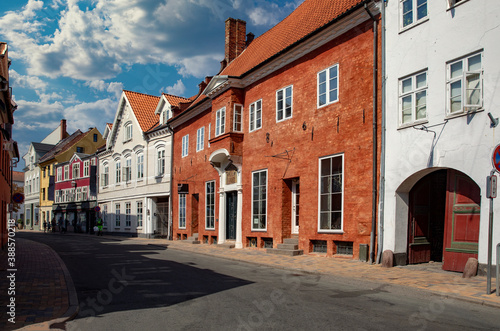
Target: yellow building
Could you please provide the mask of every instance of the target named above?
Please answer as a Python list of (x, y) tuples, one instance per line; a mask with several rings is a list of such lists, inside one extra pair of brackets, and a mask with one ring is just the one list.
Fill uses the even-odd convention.
[(55, 166), (60, 163), (69, 161), (72, 157), (74, 153), (92, 154), (96, 152), (97, 148), (105, 144), (105, 141), (102, 137), (101, 133), (96, 128), (92, 128), (85, 132), (77, 131), (71, 135), (57, 143), (55, 147), (41, 157), (38, 164), (40, 169), (40, 207), (41, 225), (44, 222), (55, 222), (54, 216), (52, 212), (52, 207), (54, 200), (54, 196)]

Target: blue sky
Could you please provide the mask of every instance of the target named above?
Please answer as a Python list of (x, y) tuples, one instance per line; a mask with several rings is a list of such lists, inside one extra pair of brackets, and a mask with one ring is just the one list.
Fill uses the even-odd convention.
[[(0, 41), (9, 43), (9, 56), (12, 61), (10, 69), (10, 82), (18, 108), (15, 114), (14, 139), (18, 142), (21, 156), (25, 154), (31, 142), (39, 142), (59, 125), (61, 119), (65, 117), (70, 134), (78, 129), (84, 131), (91, 127), (97, 127), (102, 134), (106, 121), (112, 123), (121, 91), (125, 89), (159, 96), (163, 92), (189, 97), (197, 93), (199, 84), (204, 77), (216, 74), (224, 57), (224, 22), (229, 16), (247, 21), (247, 33), (252, 32), (257, 36), (268, 30), (294, 10), (304, 0), (80, 0), (24, 0), (20, 1), (3, 1), (0, 10)], [(21, 161), (16, 170), (22, 170), (25, 162)]]

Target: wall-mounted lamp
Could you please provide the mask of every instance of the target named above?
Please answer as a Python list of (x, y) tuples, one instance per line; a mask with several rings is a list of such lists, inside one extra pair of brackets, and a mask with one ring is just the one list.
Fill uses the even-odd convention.
[(494, 118), (492, 114), (489, 111), (488, 116), (491, 122), (490, 125), (490, 127), (496, 127), (499, 123), (499, 118)]

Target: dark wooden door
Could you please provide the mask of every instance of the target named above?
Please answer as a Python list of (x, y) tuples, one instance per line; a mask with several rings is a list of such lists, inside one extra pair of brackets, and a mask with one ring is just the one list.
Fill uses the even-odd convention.
[(198, 233), (199, 215), (199, 209), (198, 211), (199, 205), (199, 194), (194, 194), (192, 195), (191, 208), (191, 225), (192, 233)]
[(237, 192), (227, 192), (226, 195), (226, 239), (232, 240), (236, 239), (236, 229), (237, 207)]
[(466, 175), (453, 170), (449, 170), (448, 175), (448, 183), (445, 225), (444, 252), (443, 269), (453, 271), (463, 272), (467, 260), (471, 257), (477, 258), (480, 217), (480, 187)]

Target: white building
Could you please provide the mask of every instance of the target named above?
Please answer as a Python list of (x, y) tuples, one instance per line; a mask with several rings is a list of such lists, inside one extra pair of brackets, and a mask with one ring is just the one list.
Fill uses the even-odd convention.
[(60, 125), (41, 141), (40, 143), (36, 142), (31, 143), (27, 153), (23, 157), (25, 162), (24, 175), (24, 193), (25, 197), (24, 208), (24, 220), (25, 228), (36, 230), (43, 231), (43, 220), (40, 220), (39, 210), (40, 196), (40, 169), (38, 165), (38, 160), (56, 145), (61, 140), (67, 136), (66, 127), (66, 120), (62, 118)]
[(123, 91), (113, 124), (108, 124), (103, 136), (106, 141), (106, 148), (98, 153), (99, 161), (99, 185), (98, 202), (103, 220), (105, 232), (124, 233), (139, 237), (167, 236), (169, 232), (169, 213), (171, 154), (171, 135), (167, 128), (166, 123), (180, 103), (189, 101), (183, 98), (164, 94), (159, 97), (128, 91)]
[[(500, 118), (500, 84), (500, 43), (500, 2), (487, 0), (399, 0), (386, 2), (386, 141), (385, 190), (383, 228), (383, 250), (393, 250), (397, 264), (442, 261), (444, 270), (462, 271), (468, 257), (477, 257), (483, 271), (487, 262), (488, 242), (489, 199), (486, 194), (486, 178), (492, 169), (492, 152), (498, 143), (500, 126), (494, 126), (491, 118)], [(500, 242), (500, 222), (495, 222), (493, 244)], [(500, 215), (500, 203), (496, 202), (494, 215)]]

